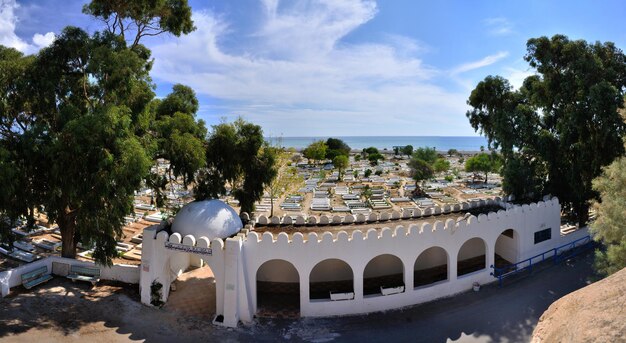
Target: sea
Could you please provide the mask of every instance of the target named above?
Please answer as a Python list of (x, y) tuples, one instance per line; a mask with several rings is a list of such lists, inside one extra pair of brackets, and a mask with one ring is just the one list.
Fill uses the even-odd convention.
[[(455, 149), (459, 151), (480, 151), (481, 147), (487, 148), (487, 141), (485, 137), (479, 136), (338, 136), (333, 138), (338, 138), (342, 140), (353, 149), (362, 149), (373, 146), (381, 150), (392, 150), (394, 146), (402, 146), (411, 145), (415, 148), (422, 147), (433, 147), (438, 151), (447, 151), (450, 149)], [(312, 143), (319, 140), (325, 140), (329, 137), (265, 137), (271, 145), (288, 148), (303, 149)]]

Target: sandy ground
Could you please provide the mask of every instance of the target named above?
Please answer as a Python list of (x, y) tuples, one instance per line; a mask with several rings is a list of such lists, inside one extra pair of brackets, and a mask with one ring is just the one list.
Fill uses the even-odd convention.
[(150, 308), (139, 304), (137, 288), (116, 284), (104, 284), (93, 289), (86, 283), (74, 284), (59, 277), (29, 292), (17, 287), (10, 296), (0, 300), (0, 340), (4, 342), (119, 342), (135, 341), (156, 342), (187, 342), (200, 341), (245, 342), (251, 341), (268, 342), (284, 341), (311, 342), (528, 342), (541, 315), (555, 300), (588, 284), (590, 278), (594, 277), (591, 266), (594, 257), (589, 253), (574, 260), (555, 266), (546, 265), (544, 270), (536, 271), (532, 276), (509, 282), (502, 288), (492, 285), (484, 286), (479, 293), (469, 292), (445, 299), (404, 309), (366, 315), (321, 319), (300, 319), (296, 320), (258, 319), (252, 324), (230, 329), (213, 326), (208, 322), (163, 309)]

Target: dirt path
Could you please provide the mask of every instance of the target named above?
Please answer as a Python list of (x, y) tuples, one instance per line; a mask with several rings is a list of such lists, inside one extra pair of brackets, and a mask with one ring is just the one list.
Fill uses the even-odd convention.
[(257, 320), (252, 324), (230, 329), (212, 326), (209, 322), (187, 317), (177, 313), (145, 307), (139, 303), (136, 287), (122, 287), (118, 283), (99, 286), (94, 290), (87, 284), (74, 284), (57, 277), (49, 283), (32, 291), (20, 292), (18, 287), (8, 298), (0, 299), (0, 341), (5, 342), (118, 342), (134, 341), (165, 342), (219, 341), (224, 342), (256, 341), (261, 342), (291, 341), (300, 342), (448, 342), (452, 341), (475, 342), (527, 342), (542, 313), (557, 299), (588, 284), (588, 279), (593, 276), (592, 268), (593, 254), (589, 253), (572, 261), (560, 264), (499, 288), (494, 285), (483, 287), (479, 293), (469, 292), (453, 297), (405, 309), (367, 315), (324, 319), (272, 320)]

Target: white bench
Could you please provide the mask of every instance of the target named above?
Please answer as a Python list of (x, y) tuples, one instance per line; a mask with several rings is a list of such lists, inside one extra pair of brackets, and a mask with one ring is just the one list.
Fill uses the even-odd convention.
[(354, 299), (354, 292), (340, 292), (330, 291), (330, 297), (331, 301), (351, 300)]

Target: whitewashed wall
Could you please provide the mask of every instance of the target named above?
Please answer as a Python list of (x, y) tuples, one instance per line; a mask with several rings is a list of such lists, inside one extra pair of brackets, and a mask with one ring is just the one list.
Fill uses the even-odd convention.
[[(565, 237), (560, 236), (560, 206), (556, 198), (548, 201), (519, 206), (506, 205), (507, 209), (459, 221), (451, 220), (418, 226), (372, 229), (365, 232), (355, 231), (350, 234), (342, 231), (334, 235), (330, 233), (294, 233), (291, 239), (286, 233), (277, 234), (252, 232), (222, 241), (218, 239), (210, 242), (214, 255), (205, 259), (215, 274), (217, 293), (217, 313), (225, 316), (224, 326), (235, 326), (239, 320), (250, 322), (257, 310), (256, 278), (261, 281), (291, 282), (299, 281), (300, 293), (300, 312), (302, 316), (327, 316), (365, 313), (409, 306), (469, 290), (474, 282), (485, 284), (496, 280), (491, 274), (497, 238), (507, 229), (514, 229), (516, 241), (501, 241), (497, 246), (506, 250), (512, 248), (517, 261), (524, 259), (574, 240), (587, 234), (586, 230), (580, 230)], [(145, 229), (141, 280), (142, 302), (149, 304), (149, 284), (157, 279), (164, 284), (164, 300), (168, 299), (169, 285), (197, 256), (168, 251), (163, 247), (166, 241), (194, 246), (209, 246), (207, 239), (188, 236), (182, 239), (179, 234), (156, 233), (156, 229)], [(338, 259), (348, 264), (353, 274), (355, 299), (343, 301), (309, 300), (309, 278), (314, 267), (326, 259)], [(372, 259), (383, 254), (388, 261), (399, 259), (392, 271), (388, 262), (373, 267), (369, 277), (403, 271), (406, 292), (385, 296), (363, 296), (363, 282), (365, 267)], [(448, 280), (413, 289), (413, 272), (418, 256), (428, 250), (423, 260), (430, 266), (448, 260)], [(457, 278), (457, 263), (461, 247), (473, 238), (479, 238), (470, 242), (462, 254), (461, 259), (486, 254), (486, 268)], [(534, 232), (551, 227), (553, 239), (534, 245)], [(315, 276), (316, 281), (345, 279), (345, 275), (333, 275), (337, 278)], [(429, 248), (437, 246), (445, 250), (445, 254), (435, 254)], [(294, 271), (284, 265), (293, 265)]]
[(10, 292), (10, 288), (21, 285), (21, 275), (29, 272), (44, 266), (48, 266), (48, 272), (52, 274), (52, 263), (59, 263), (73, 265), (79, 265), (84, 267), (99, 268), (101, 274), (100, 278), (104, 280), (118, 281), (133, 284), (138, 284), (140, 277), (139, 266), (118, 264), (110, 267), (97, 265), (92, 262), (84, 261), (54, 256), (52, 256), (0, 273), (0, 284), (2, 291), (2, 297), (7, 296)]

